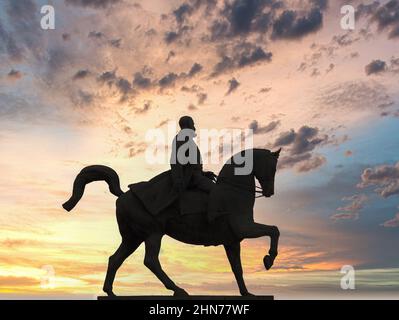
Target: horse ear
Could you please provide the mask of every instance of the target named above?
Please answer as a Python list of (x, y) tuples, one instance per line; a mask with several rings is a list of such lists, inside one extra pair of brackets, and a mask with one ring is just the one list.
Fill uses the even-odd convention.
[(274, 152), (271, 153), (278, 159), (282, 150), (282, 149), (281, 147), (278, 151)]

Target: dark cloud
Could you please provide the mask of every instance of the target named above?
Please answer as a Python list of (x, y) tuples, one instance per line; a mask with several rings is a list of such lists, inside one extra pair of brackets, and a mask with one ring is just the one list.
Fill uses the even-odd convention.
[(205, 93), (198, 93), (197, 95), (198, 101), (198, 105), (203, 105), (207, 99), (208, 97), (209, 96)]
[(89, 38), (100, 39), (104, 38), (106, 36), (101, 32), (95, 31), (91, 31), (88, 35)]
[(12, 80), (18, 80), (22, 78), (22, 73), (20, 71), (13, 69), (11, 69), (9, 73), (7, 75), (8, 78)]
[(261, 89), (260, 88), (259, 93), (267, 93), (271, 91), (273, 89), (270, 87), (266, 87)]
[(295, 131), (292, 128), (290, 131), (281, 133), (279, 137), (277, 139), (274, 144), (275, 148), (277, 146), (284, 146), (292, 144), (294, 142), (296, 135)]
[(230, 95), (233, 92), (237, 90), (237, 89), (240, 85), (240, 83), (235, 79), (237, 78), (231, 78), (233, 79), (229, 80), (229, 87), (227, 92), (226, 95)]
[(174, 15), (178, 24), (182, 24), (187, 16), (191, 15), (192, 11), (193, 13), (193, 8), (188, 4), (186, 3), (184, 3), (175, 10), (173, 12)]
[(142, 73), (138, 72), (134, 74), (133, 84), (134, 86), (143, 89), (147, 89), (151, 87), (152, 86), (152, 82), (150, 78), (144, 76)]
[(219, 18), (214, 21), (210, 27), (211, 35), (210, 37), (212, 41), (217, 41), (226, 38), (234, 37), (247, 34), (251, 32), (255, 32), (266, 33), (271, 23), (272, 15), (273, 10), (279, 7), (279, 2), (272, 0), (235, 0), (233, 1), (225, 1), (223, 10), (222, 8)]
[(272, 57), (272, 53), (270, 52), (265, 52), (262, 48), (258, 47), (251, 52), (247, 55), (242, 55), (239, 60), (238, 62), (238, 66), (240, 67), (244, 67), (262, 61), (270, 61)]
[(368, 5), (360, 4), (357, 9), (357, 13), (359, 17), (364, 16), (368, 17), (371, 22), (376, 23), (380, 31), (388, 31), (388, 38), (395, 38), (399, 37), (399, 0), (391, 0), (383, 4), (382, 2), (376, 1)]
[(81, 70), (77, 71), (73, 77), (73, 80), (78, 80), (86, 78), (90, 73), (90, 71), (86, 69)]
[(385, 61), (379, 60), (374, 60), (364, 68), (367, 75), (378, 74), (386, 71), (387, 69), (387, 65)]
[(203, 70), (203, 66), (198, 63), (195, 63), (191, 68), (188, 74), (189, 77), (192, 77), (199, 73)]
[(361, 181), (358, 185), (359, 188), (365, 188), (371, 186), (378, 187), (375, 191), (385, 198), (395, 195), (399, 195), (399, 161), (394, 165), (383, 165), (372, 168), (368, 168), (364, 170), (361, 176)]
[(174, 31), (170, 31), (165, 33), (164, 39), (167, 44), (170, 44), (177, 40), (180, 36), (180, 34)]
[(158, 83), (161, 89), (168, 88), (168, 87), (172, 87), (175, 85), (176, 81), (177, 80), (179, 76), (177, 74), (173, 73), (169, 73), (166, 75), (158, 81)]
[(123, 96), (125, 97), (130, 93), (132, 92), (132, 86), (130, 82), (126, 79), (122, 78), (119, 78), (117, 82), (115, 84), (118, 89)]
[(111, 46), (116, 48), (120, 48), (122, 43), (122, 39), (112, 39), (107, 42), (111, 45)]
[(322, 26), (323, 19), (323, 15), (319, 7), (311, 10), (307, 16), (298, 16), (297, 12), (290, 10), (285, 11), (274, 21), (273, 25), (272, 38), (275, 39), (297, 39), (302, 37), (310, 33), (318, 31)]
[(326, 163), (325, 157), (318, 155), (312, 155), (313, 151), (318, 147), (328, 144), (334, 144), (338, 143), (334, 137), (332, 138), (325, 134), (320, 134), (319, 129), (314, 127), (302, 126), (297, 132), (293, 129), (280, 133), (280, 134), (271, 146), (272, 148), (283, 147), (285, 154), (279, 162), (279, 168), (288, 168), (295, 167), (297, 172), (307, 172), (318, 168), (322, 166)]
[(65, 0), (65, 3), (71, 5), (84, 7), (88, 7), (96, 9), (103, 9), (108, 7), (114, 4), (121, 2), (121, 0)]
[(270, 62), (272, 59), (272, 52), (267, 52), (262, 48), (247, 42), (243, 42), (236, 45), (232, 48), (232, 52), (228, 55), (224, 54), (221, 56), (221, 60), (214, 66), (211, 76), (214, 77), (229, 71), (242, 68), (253, 65), (257, 63), (264, 62)]
[(152, 107), (152, 103), (151, 101), (147, 101), (143, 104), (145, 105), (141, 108), (134, 108), (134, 112), (137, 114), (144, 114), (148, 112), (151, 108)]
[(252, 129), (254, 134), (263, 134), (268, 133), (276, 129), (281, 123), (280, 121), (273, 121), (268, 124), (264, 126), (260, 126), (257, 120), (253, 120), (250, 124), (248, 129)]
[[(372, 187), (376, 188), (374, 191), (384, 198), (389, 198), (393, 196), (399, 196), (399, 162), (395, 163), (397, 164), (392, 165), (386, 164), (370, 168), (365, 169), (361, 175), (361, 181), (356, 187), (363, 189), (368, 187)], [(394, 218), (383, 223), (381, 226), (388, 227), (399, 227), (399, 213)]]
[(76, 106), (84, 107), (89, 105), (93, 103), (94, 99), (94, 95), (90, 93), (80, 89), (75, 93), (73, 95), (72, 93), (71, 100)]
[(185, 86), (181, 87), (181, 91), (185, 92), (196, 93), (197, 93), (203, 90), (200, 86), (196, 85), (193, 85), (190, 87)]
[(115, 70), (113, 71), (109, 71), (105, 72), (99, 76), (98, 80), (103, 83), (106, 83), (111, 86), (116, 80), (117, 79), (116, 75), (116, 71)]
[(67, 33), (63, 33), (65, 34), (62, 34), (62, 38), (64, 41), (68, 41), (71, 40), (71, 35)]
[(112, 71), (108, 71), (101, 74), (97, 79), (100, 83), (105, 84), (107, 84), (110, 88), (114, 86), (118, 91), (120, 93), (121, 97), (120, 101), (123, 102), (127, 100), (134, 92), (132, 84), (130, 81), (122, 77), (120, 77), (116, 75), (116, 71)]
[(0, 52), (4, 52), (8, 54), (9, 58), (16, 61), (21, 61), (27, 53), (31, 53), (36, 58), (42, 57), (44, 50), (42, 39), (43, 33), (38, 22), (40, 20), (39, 11), (34, 1), (30, 0), (12, 1), (14, 0), (4, 0), (2, 4), (2, 10), (4, 10), (4, 16), (7, 16), (7, 23), (3, 25), (0, 20)]

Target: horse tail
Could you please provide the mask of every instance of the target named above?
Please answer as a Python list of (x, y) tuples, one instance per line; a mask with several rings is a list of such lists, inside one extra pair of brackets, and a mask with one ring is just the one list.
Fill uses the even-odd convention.
[(75, 179), (73, 186), (73, 190), (72, 195), (69, 200), (62, 205), (65, 210), (69, 212), (75, 207), (82, 197), (84, 193), (85, 187), (88, 184), (95, 181), (104, 181), (108, 184), (110, 192), (115, 196), (120, 197), (124, 193), (120, 187), (120, 182), (118, 174), (112, 168), (105, 166), (99, 165), (95, 165), (86, 167), (79, 173)]

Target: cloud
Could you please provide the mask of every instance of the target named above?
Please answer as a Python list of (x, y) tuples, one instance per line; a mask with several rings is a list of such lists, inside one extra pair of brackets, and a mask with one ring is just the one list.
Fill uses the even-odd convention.
[(273, 54), (264, 50), (264, 49), (258, 46), (248, 42), (244, 42), (236, 44), (232, 49), (230, 53), (226, 53), (224, 50), (224, 54), (220, 57), (220, 61), (213, 67), (213, 71), (210, 77), (214, 77), (224, 73), (235, 69), (239, 69), (257, 64), (258, 63), (267, 62), (271, 62)]
[(387, 65), (385, 61), (379, 60), (373, 60), (370, 64), (366, 65), (365, 70), (365, 71), (368, 76), (374, 74), (378, 74), (386, 71), (387, 69)]
[(391, 0), (383, 3), (376, 1), (368, 5), (360, 4), (357, 9), (357, 13), (359, 17), (365, 16), (368, 17), (371, 23), (376, 23), (379, 31), (387, 31), (389, 38), (395, 38), (399, 37), (399, 0)]
[(152, 103), (151, 101), (146, 101), (143, 107), (141, 108), (134, 108), (135, 113), (138, 114), (144, 114), (146, 113), (151, 109)]
[(298, 17), (297, 12), (290, 10), (285, 11), (274, 21), (273, 25), (272, 38), (275, 39), (297, 39), (302, 37), (310, 33), (318, 31), (322, 26), (323, 19), (323, 15), (320, 8), (313, 8), (307, 16)]
[(399, 213), (397, 213), (393, 219), (387, 221), (382, 224), (381, 225), (381, 226), (391, 228), (398, 228), (399, 226)]
[(296, 168), (295, 168), (297, 172), (302, 173), (304, 173), (317, 169), (327, 163), (327, 159), (323, 156), (319, 155), (316, 155), (304, 161), (300, 162)]
[(383, 85), (375, 81), (349, 81), (338, 84), (335, 84), (323, 90), (316, 96), (316, 100), (318, 103), (318, 109), (329, 111), (332, 110), (344, 110), (346, 111), (351, 110), (358, 111), (367, 109), (372, 110), (377, 109), (379, 105), (392, 102), (391, 98), (387, 92), (387, 88)]
[(214, 20), (210, 28), (212, 41), (216, 41), (225, 38), (234, 37), (252, 32), (257, 32), (266, 33), (269, 27), (271, 18), (271, 12), (264, 12), (265, 9), (272, 10), (277, 2), (273, 0), (236, 0), (234, 1), (225, 1), (224, 6), (218, 19)]
[(358, 185), (359, 188), (365, 188), (371, 186), (376, 186), (377, 188), (375, 191), (380, 194), (383, 198), (387, 198), (394, 195), (399, 195), (399, 161), (394, 165), (382, 165), (372, 168), (368, 168), (364, 170), (361, 176), (361, 181)]
[(253, 120), (250, 124), (248, 129), (252, 129), (254, 134), (263, 134), (268, 133), (276, 129), (281, 123), (280, 121), (273, 121), (268, 124), (264, 126), (260, 126), (257, 120)]
[(274, 147), (291, 146), (290, 153), (291, 151), (291, 155), (296, 155), (308, 152), (313, 150), (317, 146), (327, 142), (328, 140), (328, 135), (318, 136), (320, 129), (307, 126), (302, 126), (296, 133), (292, 128), (290, 131), (281, 133), (274, 143)]
[(78, 80), (86, 78), (90, 73), (90, 71), (86, 69), (82, 69), (82, 70), (77, 71), (73, 77), (73, 80)]
[(334, 214), (330, 218), (335, 221), (340, 220), (356, 220), (359, 218), (359, 214), (360, 212), (364, 207), (365, 202), (368, 201), (368, 197), (366, 195), (362, 194), (358, 194), (352, 196), (343, 198), (342, 201), (349, 201), (351, 202), (347, 205), (343, 207), (338, 208), (339, 213)]
[(103, 9), (108, 7), (114, 4), (121, 2), (121, 0), (65, 0), (65, 3), (71, 5), (75, 6), (88, 7), (96, 9)]
[(164, 39), (167, 44), (170, 44), (177, 40), (177, 39), (182, 35), (174, 31), (170, 31), (165, 33)]
[(141, 72), (138, 72), (134, 74), (133, 85), (136, 87), (143, 89), (147, 89), (151, 87), (152, 86), (152, 82), (150, 78), (144, 76)]
[(229, 87), (227, 92), (226, 95), (230, 95), (232, 93), (237, 90), (237, 89), (240, 85), (240, 83), (235, 79), (237, 78), (233, 78), (229, 80)]
[(319, 168), (325, 164), (327, 160), (323, 155), (312, 155), (313, 151), (318, 147), (330, 144), (335, 145), (340, 142), (333, 136), (331, 137), (326, 134), (321, 134), (319, 129), (316, 127), (302, 126), (297, 132), (293, 129), (281, 133), (271, 145), (272, 148), (282, 147), (284, 151), (278, 165), (280, 169), (289, 168), (295, 168), (296, 172), (303, 173), (308, 172)]
[(198, 63), (194, 63), (194, 64), (191, 68), (188, 74), (188, 77), (192, 77), (199, 73), (203, 70), (203, 66)]
[(209, 96), (205, 93), (198, 93), (197, 95), (198, 101), (198, 105), (203, 105), (207, 99), (208, 97)]
[(13, 80), (18, 80), (22, 78), (22, 73), (20, 71), (13, 69), (11, 69), (9, 73), (7, 75), (8, 79)]
[(159, 80), (158, 83), (160, 88), (162, 89), (170, 87), (172, 87), (175, 85), (177, 78), (178, 80), (178, 76), (176, 73), (170, 72)]

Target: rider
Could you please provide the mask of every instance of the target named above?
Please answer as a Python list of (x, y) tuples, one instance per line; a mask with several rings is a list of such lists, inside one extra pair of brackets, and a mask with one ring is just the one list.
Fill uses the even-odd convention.
[(203, 191), (209, 193), (215, 185), (213, 181), (217, 176), (212, 172), (203, 172), (202, 158), (199, 149), (194, 140), (196, 130), (193, 119), (188, 116), (183, 116), (179, 121), (180, 131), (173, 140), (171, 160), (170, 161), (173, 184), (180, 194), (188, 188), (195, 188)]

